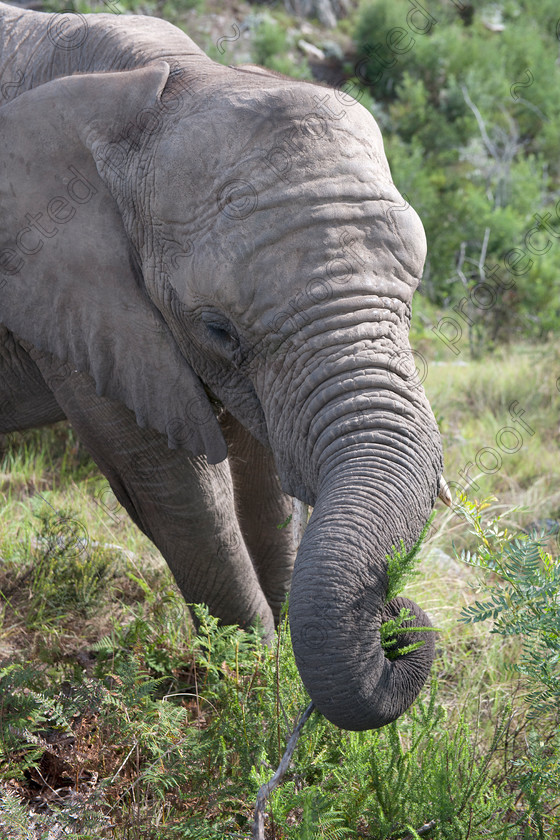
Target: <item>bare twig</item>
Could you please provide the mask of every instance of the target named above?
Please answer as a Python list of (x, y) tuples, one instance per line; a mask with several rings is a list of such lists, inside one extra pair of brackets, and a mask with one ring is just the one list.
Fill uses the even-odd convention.
[[(266, 803), (271, 793), (281, 782), (290, 764), (292, 756), (300, 736), (302, 728), (316, 707), (312, 701), (302, 714), (289, 739), (284, 753), (277, 769), (269, 781), (263, 784), (258, 791), (255, 809), (252, 836), (253, 840), (264, 840), (264, 823)], [(298, 550), (309, 516), (309, 510), (308, 506), (294, 497), (292, 511), (292, 536), (295, 549)], [(276, 690), (277, 706), (278, 736), (280, 740), (280, 709), (286, 720), (286, 715), (280, 699), (279, 680), (279, 662), (281, 625), (278, 629), (276, 656), (276, 673), (277, 683)]]
[(138, 741), (135, 742), (124, 760), (118, 769), (114, 774), (109, 784), (113, 784), (130, 757), (134, 751), (138, 746)]
[[(430, 822), (423, 825), (423, 826), (416, 830), (416, 834), (422, 836), (430, 832), (436, 825), (436, 820), (431, 820)], [(414, 840), (414, 836), (408, 833), (402, 840)]]
[(481, 249), (480, 256), (478, 264), (479, 274), (481, 281), (485, 281), (485, 271), (484, 267), (486, 259), (487, 249), (489, 240), (490, 232), (490, 227), (485, 227), (484, 237)]
[(545, 122), (550, 122), (549, 118), (535, 105), (522, 97), (519, 97), (516, 102), (523, 105), (527, 107), (535, 113)]
[(497, 146), (493, 143), (488, 134), (485, 123), (479, 110), (475, 105), (472, 100), (465, 85), (461, 85), (462, 94), (467, 105), (473, 113), (477, 122), (483, 142), (488, 152), (494, 159), (498, 159), (500, 156)]
[(468, 290), (468, 281), (466, 276), (463, 270), (463, 266), (465, 259), (466, 242), (462, 241), (460, 247), (460, 253), (458, 258), (456, 270), (459, 277), (465, 288)]
[(267, 800), (272, 792), (280, 783), (289, 767), (292, 756), (300, 736), (303, 727), (310, 716), (315, 709), (315, 705), (312, 701), (302, 714), (289, 739), (284, 753), (277, 769), (269, 781), (263, 784), (258, 791), (254, 816), (252, 835), (252, 840), (265, 840), (264, 829), (265, 808)]
[(515, 157), (524, 144), (520, 139), (518, 126), (507, 111), (502, 106), (500, 110), (509, 127), (509, 132), (503, 129), (498, 125), (493, 125), (492, 130), (496, 140), (491, 139), (482, 115), (470, 97), (466, 86), (462, 85), (461, 88), (465, 102), (472, 112), (476, 119), (484, 146), (487, 152), (494, 161), (494, 166), (487, 176), (487, 188), (490, 192), (490, 178), (495, 174), (497, 178), (494, 200), (494, 207), (500, 207), (505, 206), (507, 196), (506, 192), (511, 178), (511, 166)]

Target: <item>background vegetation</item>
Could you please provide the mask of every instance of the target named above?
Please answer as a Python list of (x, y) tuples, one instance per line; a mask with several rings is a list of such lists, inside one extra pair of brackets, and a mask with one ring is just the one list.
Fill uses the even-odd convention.
[[(558, 145), (560, 111), (557, 4), (549, 0), (493, 3), (425, 0), (424, 16), (411, 17), (412, 0), (380, 0), (355, 6), (334, 30), (294, 16), (281, 3), (224, 5), (214, 0), (122, 0), (86, 5), (79, 0), (74, 10), (158, 14), (180, 25), (215, 59), (227, 63), (254, 61), (299, 78), (319, 78), (353, 93), (379, 120), (396, 185), (420, 215), (427, 231), (429, 258), (414, 313), (412, 336), (418, 368), (443, 433), (447, 478), (455, 494), (467, 493), (451, 511), (440, 507), (421, 551), (420, 573), (405, 591), (429, 611), (440, 630), (433, 683), (401, 721), (376, 733), (344, 733), (313, 714), (305, 729), (285, 784), (272, 796), (266, 828), (268, 838), (496, 838), (560, 837), (560, 650), (558, 534), (560, 527), (560, 345)], [(256, 791), (275, 769), (291, 729), (307, 701), (291, 656), (288, 627), (283, 623), (276, 646), (266, 651), (250, 636), (217, 624), (201, 611), (198, 635), (158, 553), (123, 513), (105, 481), (64, 424), (51, 429), (11, 435), (3, 441), (0, 469), (0, 784), (0, 825), (9, 840), (114, 837), (120, 840), (249, 837)], [(401, 54), (389, 48), (394, 27), (404, 30), (411, 48)], [(519, 249), (518, 274), (508, 269), (511, 249)], [(53, 11), (70, 6), (54, 0)]]

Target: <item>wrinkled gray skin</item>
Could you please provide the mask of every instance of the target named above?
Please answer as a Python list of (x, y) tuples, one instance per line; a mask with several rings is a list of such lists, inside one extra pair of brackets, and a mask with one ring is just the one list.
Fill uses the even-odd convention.
[[(305, 685), (320, 711), (342, 728), (377, 728), (397, 718), (415, 699), (428, 674), (434, 652), (431, 633), (421, 649), (389, 663), (380, 646), (379, 625), (406, 603), (424, 625), (428, 618), (406, 598), (385, 604), (387, 554), (400, 539), (413, 545), (433, 506), (442, 470), (441, 444), (435, 420), (414, 371), (408, 340), (411, 299), (424, 265), (425, 240), (421, 222), (393, 186), (377, 124), (360, 105), (328, 89), (285, 79), (255, 67), (225, 68), (212, 61), (181, 31), (158, 19), (112, 15), (56, 17), (0, 5), (0, 432), (69, 419), (132, 518), (161, 550), (188, 602), (205, 602), (221, 620), (247, 625), (259, 617), (269, 638), (291, 580), (290, 621), (296, 658)], [(291, 511), (290, 495), (315, 507), (295, 561), (289, 528), (277, 529)]]

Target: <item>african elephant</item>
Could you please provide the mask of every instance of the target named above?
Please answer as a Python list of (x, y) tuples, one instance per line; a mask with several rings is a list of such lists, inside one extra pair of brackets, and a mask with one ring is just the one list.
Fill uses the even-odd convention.
[[(135, 522), (161, 550), (188, 602), (205, 602), (222, 621), (247, 625), (259, 618), (269, 639), (291, 581), (289, 617), (298, 670), (317, 708), (336, 725), (351, 729), (377, 728), (397, 718), (413, 701), (426, 679), (434, 653), (433, 634), (423, 633), (424, 646), (391, 662), (383, 655), (379, 630), (381, 622), (408, 604), (418, 627), (429, 623), (424, 612), (404, 598), (385, 603), (388, 553), (403, 539), (407, 548), (416, 541), (438, 495), (443, 468), (438, 428), (414, 368), (408, 338), (412, 295), (422, 273), (426, 244), (421, 222), (393, 185), (379, 130), (370, 113), (343, 92), (288, 79), (254, 66), (225, 67), (213, 62), (180, 30), (160, 20), (141, 16), (45, 14), (0, 5), (0, 293), (1, 353), (0, 432), (68, 419)], [(315, 508), (296, 556), (288, 528), (278, 529), (291, 511), (291, 496)]]

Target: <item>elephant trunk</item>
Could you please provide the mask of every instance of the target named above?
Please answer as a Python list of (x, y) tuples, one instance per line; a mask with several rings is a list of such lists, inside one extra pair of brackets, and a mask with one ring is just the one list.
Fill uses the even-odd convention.
[[(422, 647), (392, 661), (387, 660), (381, 645), (380, 628), (383, 622), (398, 615), (401, 607), (408, 607), (414, 615), (411, 625), (430, 626), (429, 618), (409, 599), (400, 598), (384, 603), (387, 586), (387, 555), (401, 535), (409, 533), (406, 509), (397, 510), (382, 487), (378, 470), (369, 470), (366, 464), (346, 478), (344, 469), (329, 478), (318, 499), (298, 552), (290, 595), (290, 624), (296, 663), (305, 686), (317, 707), (330, 721), (343, 728), (357, 730), (378, 728), (398, 718), (415, 699), (429, 674), (434, 652), (433, 633), (414, 632), (398, 636), (400, 649), (412, 642), (424, 641)], [(407, 491), (404, 495), (402, 508), (406, 508)]]
[(433, 415), (421, 388), (415, 390), (413, 402), (404, 387), (379, 390), (380, 378), (377, 370), (375, 394), (370, 393), (369, 406), (357, 417), (355, 398), (346, 393), (331, 398), (320, 422), (315, 414), (312, 452), (307, 452), (307, 462), (315, 467), (315, 488), (311, 493), (314, 509), (298, 552), (291, 585), (289, 615), (295, 658), (302, 680), (318, 709), (337, 726), (353, 730), (379, 728), (398, 718), (415, 700), (429, 673), (434, 655), (434, 632), (412, 631), (398, 636), (398, 650), (421, 640), (422, 647), (389, 660), (382, 649), (380, 630), (382, 623), (397, 616), (402, 607), (407, 607), (413, 615), (404, 627), (430, 626), (428, 616), (413, 602), (399, 596), (386, 604), (388, 555), (404, 541), (407, 550), (416, 542), (438, 495), (442, 467), (440, 438)]

